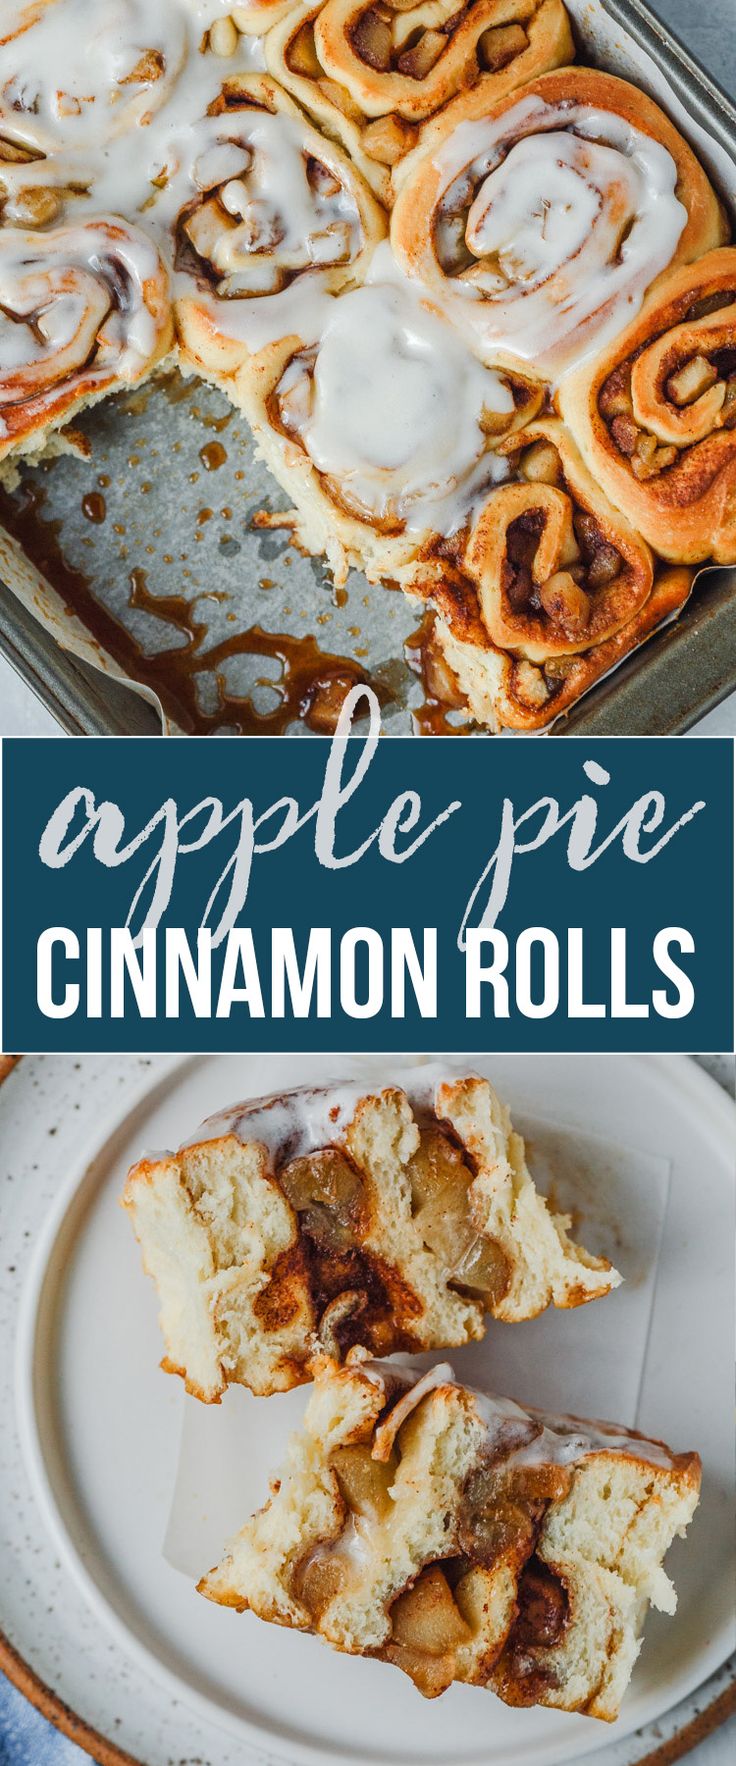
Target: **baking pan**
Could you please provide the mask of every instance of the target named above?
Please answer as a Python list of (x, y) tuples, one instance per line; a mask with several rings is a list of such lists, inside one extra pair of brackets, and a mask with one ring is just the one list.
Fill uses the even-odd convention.
[[(13, 529), (22, 544), (27, 591), (21, 596), (4, 585), (0, 559), (0, 648), (68, 732), (76, 734), (147, 734), (169, 729), (210, 733), (328, 733), (344, 679), (371, 681), (382, 704), (384, 726), (391, 734), (460, 732), (461, 719), (435, 705), (422, 665), (424, 623), (410, 603), (352, 572), (346, 589), (336, 593), (320, 560), (304, 559), (289, 545), (287, 531), (253, 526), (257, 511), (283, 508), (281, 490), (255, 456), (245, 422), (214, 389), (172, 377), (95, 408), (79, 423), (89, 442), (89, 457), (64, 456), (28, 474), (14, 499)], [(683, 616), (623, 663), (552, 727), (555, 735), (681, 734), (736, 687), (736, 568), (702, 571)], [(648, 85), (692, 140), (726, 202), (736, 230), (736, 177), (724, 182), (724, 157), (734, 154), (736, 106), (640, 0), (567, 0), (583, 56)], [(36, 571), (54, 586), (49, 598), (36, 592)], [(6, 557), (5, 578), (17, 576)]]

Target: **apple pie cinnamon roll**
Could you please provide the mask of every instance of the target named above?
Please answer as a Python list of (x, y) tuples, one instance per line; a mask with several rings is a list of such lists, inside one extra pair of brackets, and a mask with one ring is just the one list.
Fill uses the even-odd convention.
[(327, 0), (323, 5), (305, 0), (270, 32), (265, 47), (268, 68), (329, 133), (337, 135), (383, 201), (391, 201), (391, 171), (418, 141), (423, 121), (450, 106), (456, 95), (474, 87), (490, 103), (542, 72), (574, 58), (574, 45), (562, 0), (478, 0), (459, 9), (453, 0), (391, 0)]
[(441, 117), (429, 127), (427, 142), (406, 160), (391, 226), (392, 247), (406, 272), (419, 278), (470, 337), (484, 360), (508, 350), (553, 378), (621, 328), (665, 269), (692, 259), (726, 238), (724, 213), (701, 165), (667, 117), (648, 97), (624, 81), (590, 68), (550, 71), (501, 102), (488, 106), (481, 92), (470, 92), (463, 100), (463, 121), (446, 128)]
[(667, 559), (696, 563), (710, 558), (719, 563), (736, 563), (736, 248), (722, 248), (673, 273), (650, 298), (636, 321), (582, 372), (571, 374), (561, 393), (562, 408), (592, 472), (615, 503), (625, 508), (654, 549)]
[(662, 1562), (675, 1536), (684, 1534), (698, 1504), (701, 1468), (697, 1453), (675, 1453), (663, 1444), (611, 1424), (545, 1414), (460, 1385), (446, 1363), (426, 1373), (353, 1356), (343, 1369), (324, 1364), (289, 1456), (264, 1506), (232, 1540), (219, 1564), (200, 1580), (199, 1591), (209, 1600), (317, 1635), (339, 1652), (376, 1657), (405, 1671), (425, 1698), (440, 1695), (455, 1681), (489, 1688), (511, 1706), (543, 1705), (614, 1721), (640, 1650), (648, 1607), (674, 1614), (677, 1596)]
[(519, 430), (540, 408), (544, 394), (538, 384), (517, 371), (484, 369), (447, 321), (395, 274), (386, 245), (377, 249), (366, 285), (331, 302), (316, 342), (298, 335), (272, 345), (253, 358), (237, 382), (238, 397), (269, 466), (294, 501), (297, 532), (307, 551), (326, 554), (337, 582), (343, 581), (350, 563), (360, 566), (371, 580), (411, 578), (413, 561), (438, 533), (452, 533), (467, 523), (469, 510), (490, 485), (508, 476), (508, 460), (493, 445)]
[(228, 1383), (241, 1383), (260, 1395), (290, 1388), (310, 1378), (326, 1352), (340, 1361), (355, 1344), (377, 1354), (458, 1344), (483, 1335), (485, 1312), (511, 1323), (535, 1316), (549, 1304), (568, 1309), (604, 1295), (622, 1279), (605, 1259), (591, 1255), (569, 1238), (570, 1219), (555, 1214), (537, 1191), (526, 1167), (524, 1145), (488, 1082), (476, 1077), (442, 1080), (419, 1072), (408, 1093), (396, 1086), (368, 1095), (357, 1085), (295, 1092), (236, 1107), (213, 1119), (177, 1154), (140, 1162), (129, 1174), (123, 1199), (159, 1293), (166, 1369), (183, 1375), (188, 1390), (207, 1402), (218, 1402)]
[(96, 398), (144, 380), (170, 349), (173, 335), (168, 278), (155, 247), (145, 234), (117, 218), (100, 218), (84, 224), (39, 232), (0, 228), (0, 460), (12, 452), (39, 451), (50, 432)]
[(441, 608), (470, 592), (484, 628), (493, 643), (537, 663), (583, 651), (603, 642), (636, 616), (651, 595), (654, 563), (649, 548), (627, 519), (608, 502), (585, 465), (570, 434), (557, 418), (537, 418), (519, 433), (498, 444), (498, 452), (507, 459), (513, 481), (491, 490), (466, 531), (453, 541), (439, 541), (427, 560), (428, 584), (436, 571), (435, 599)]
[(3, 0), (4, 17), (0, 25), (0, 137), (43, 154), (70, 147), (88, 150), (148, 122), (170, 96), (185, 61), (188, 47), (184, 16), (177, 0), (157, 0), (154, 6), (143, 0), (105, 0), (105, 5), (90, 7), (86, 0)]
[(315, 131), (292, 101), (266, 74), (228, 78), (205, 119), (193, 128), (186, 149), (186, 163), (174, 172), (175, 188), (190, 190), (173, 223), (179, 293), (175, 315), (186, 361), (215, 379), (230, 376), (251, 350), (289, 334), (311, 311), (309, 299), (362, 278), (375, 245), (386, 229), (382, 210), (342, 150)]

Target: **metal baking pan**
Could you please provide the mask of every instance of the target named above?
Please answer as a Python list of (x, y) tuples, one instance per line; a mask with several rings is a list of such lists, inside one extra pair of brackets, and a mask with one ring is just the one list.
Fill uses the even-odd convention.
[[(217, 734), (328, 731), (331, 681), (367, 678), (379, 690), (385, 728), (393, 733), (452, 731), (455, 719), (434, 709), (426, 682), (403, 656), (422, 659), (418, 615), (408, 602), (352, 573), (346, 591), (336, 596), (321, 563), (295, 554), (284, 531), (253, 531), (255, 510), (284, 507), (280, 490), (254, 455), (245, 424), (219, 394), (196, 383), (172, 380), (165, 392), (155, 384), (94, 409), (80, 424), (90, 440), (90, 459), (62, 458), (30, 474), (24, 548), (124, 674), (145, 686), (148, 699), (66, 649), (18, 596), (0, 582), (0, 648), (64, 728), (72, 734), (151, 734), (167, 726)], [(703, 571), (684, 614), (616, 669), (553, 726), (553, 735), (681, 734), (736, 687), (736, 568)], [(734, 155), (736, 106), (640, 0), (598, 0), (598, 13), (653, 63), (672, 103), (683, 105), (697, 136), (692, 144), (708, 163), (696, 131), (704, 130), (722, 153)], [(604, 54), (591, 53), (590, 34), (596, 8), (571, 0), (586, 39), (582, 58), (630, 73), (631, 48), (613, 36)], [(712, 164), (708, 167), (729, 208), (736, 233), (736, 199)]]

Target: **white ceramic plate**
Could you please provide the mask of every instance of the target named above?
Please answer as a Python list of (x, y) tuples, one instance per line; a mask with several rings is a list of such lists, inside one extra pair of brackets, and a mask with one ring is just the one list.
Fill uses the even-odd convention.
[[(316, 1641), (204, 1603), (162, 1554), (178, 1452), (183, 1396), (180, 1382), (160, 1373), (155, 1297), (117, 1200), (128, 1163), (145, 1148), (177, 1144), (205, 1115), (236, 1097), (346, 1071), (396, 1075), (402, 1061), (227, 1056), (189, 1061), (48, 1063), (57, 1086), (35, 1122), (15, 1126), (43, 1157), (31, 1161), (57, 1195), (42, 1224), (24, 1285), (17, 1351), (17, 1411), (22, 1448), (35, 1501), (68, 1581), (72, 1577), (92, 1618), (94, 1677), (121, 1659), (156, 1714), (139, 1729), (121, 1717), (114, 1733), (156, 1766), (173, 1755), (173, 1731), (186, 1731), (188, 1753), (219, 1762), (258, 1753), (292, 1761), (408, 1766), (506, 1766), (507, 1759), (542, 1766), (586, 1756), (654, 1720), (717, 1668), (730, 1650), (731, 1569), (726, 1550), (731, 1483), (733, 1110), (716, 1086), (685, 1060), (561, 1056), (492, 1058), (468, 1064), (489, 1069), (517, 1115), (551, 1117), (670, 1160), (669, 1199), (636, 1413), (640, 1425), (680, 1447), (698, 1446), (704, 1461), (704, 1497), (687, 1543), (675, 1545), (668, 1561), (681, 1597), (676, 1621), (653, 1616), (622, 1718), (612, 1729), (548, 1711), (512, 1712), (478, 1689), (454, 1688), (439, 1702), (424, 1704), (406, 1679), (382, 1664), (339, 1658)], [(303, 1409), (303, 1392), (260, 1402), (253, 1464), (244, 1469), (244, 1519)], [(82, 1636), (74, 1605), (68, 1640), (56, 1614), (54, 1649), (65, 1662), (67, 1698), (85, 1677), (70, 1659)], [(472, 1354), (474, 1377), (483, 1376), (477, 1347), (454, 1356), (459, 1373)], [(237, 1391), (227, 1401), (256, 1403)], [(108, 1701), (102, 1732), (111, 1733)]]

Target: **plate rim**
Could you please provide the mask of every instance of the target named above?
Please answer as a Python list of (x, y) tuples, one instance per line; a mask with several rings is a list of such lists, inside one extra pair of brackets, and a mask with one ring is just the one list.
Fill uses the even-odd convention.
[[(150, 1653), (120, 1617), (79, 1554), (68, 1531), (46, 1462), (34, 1398), (37, 1332), (51, 1253), (64, 1221), (117, 1125), (195, 1060), (207, 1059), (200, 1053), (159, 1058), (152, 1073), (150, 1066), (126, 1092), (122, 1114), (118, 1098), (112, 1125), (109, 1112), (91, 1133), (48, 1212), (26, 1273), (18, 1311), (14, 1380), (17, 1420), (22, 1455), (34, 1499), (79, 1592), (134, 1661), (170, 1696), (188, 1699), (194, 1712), (249, 1748), (267, 1748), (285, 1766), (314, 1766), (323, 1760), (319, 1743), (266, 1733), (249, 1718), (230, 1715), (208, 1696), (186, 1686), (182, 1677)], [(15, 1651), (0, 1626), (0, 1668), (58, 1729), (75, 1740), (93, 1756), (105, 1749), (104, 1766), (146, 1766), (142, 1760), (127, 1753), (76, 1715)], [(724, 1131), (732, 1133), (736, 1119), (736, 1101), (725, 1087), (686, 1054), (650, 1054), (644, 1057), (630, 1053), (622, 1058), (653, 1067), (694, 1101), (707, 1104), (710, 1124), (721, 1140)], [(707, 1708), (687, 1720), (684, 1728), (640, 1758), (637, 1766), (664, 1766), (692, 1749), (705, 1733), (725, 1722), (736, 1710), (736, 1677), (732, 1685), (715, 1692)], [(709, 1667), (704, 1680), (686, 1681), (673, 1709), (693, 1698), (720, 1677), (730, 1662), (728, 1653)], [(619, 1740), (622, 1746), (667, 1716), (667, 1708)], [(343, 1757), (354, 1766), (368, 1766), (368, 1756), (354, 1753)], [(605, 1761), (606, 1743), (592, 1751)], [(570, 1756), (588, 1755), (587, 1745)], [(0, 1072), (0, 1085), (8, 1074)]]

